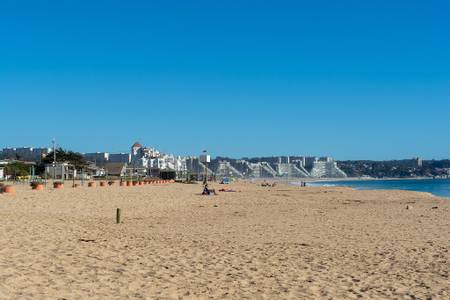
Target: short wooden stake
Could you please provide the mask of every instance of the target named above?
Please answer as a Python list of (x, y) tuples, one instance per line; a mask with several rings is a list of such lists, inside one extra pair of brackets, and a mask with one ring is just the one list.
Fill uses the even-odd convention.
[(121, 220), (121, 209), (119, 208), (117, 208), (116, 213), (116, 223), (119, 224), (120, 224)]

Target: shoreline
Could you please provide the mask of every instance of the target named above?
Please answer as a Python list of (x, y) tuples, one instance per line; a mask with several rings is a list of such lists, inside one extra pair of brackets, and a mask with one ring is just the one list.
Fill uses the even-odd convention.
[(265, 181), (280, 182), (280, 183), (287, 182), (323, 182), (346, 181), (391, 181), (412, 180), (449, 180), (450, 178), (443, 178), (423, 177), (419, 177), (397, 178), (393, 177), (379, 178), (352, 177), (340, 178), (299, 178), (293, 177), (291, 178), (253, 178), (237, 179), (240, 181), (257, 182), (261, 181)]
[[(434, 197), (438, 197), (446, 199), (450, 199), (450, 195), (445, 187), (446, 187), (444, 182), (444, 189), (421, 188), (420, 189), (421, 185), (416, 185), (413, 183), (414, 181), (419, 182), (422, 180), (441, 181), (445, 181), (449, 180), (450, 185), (450, 179), (417, 178), (411, 179), (399, 179), (395, 178), (389, 179), (361, 180), (353, 178), (352, 180), (328, 180), (312, 181), (308, 182), (309, 186), (324, 187), (345, 187), (353, 189), (358, 191), (362, 190), (366, 190), (397, 191), (410, 191), (429, 194)], [(383, 184), (382, 182), (391, 183), (399, 182), (402, 181), (411, 181), (411, 184), (407, 183), (403, 184), (390, 186), (389, 184)], [(296, 182), (291, 182), (292, 185), (297, 186)], [(378, 186), (376, 182), (381, 182)], [(368, 183), (365, 186), (364, 183)], [(375, 185), (372, 185), (373, 182)]]
[[(391, 181), (412, 180), (445, 180), (450, 179), (450, 178), (443, 178), (423, 177), (419, 177), (397, 178), (392, 177), (380, 178), (375, 178), (355, 177), (349, 177), (345, 178), (325, 178), (313, 179), (309, 181), (310, 182), (323, 182), (344, 181)], [(303, 181), (308, 182), (308, 181), (307, 180), (303, 180)]]

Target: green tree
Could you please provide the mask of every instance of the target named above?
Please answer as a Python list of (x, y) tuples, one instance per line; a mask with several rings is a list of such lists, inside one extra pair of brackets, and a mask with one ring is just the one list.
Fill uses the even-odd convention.
[(30, 170), (30, 166), (22, 162), (14, 162), (7, 164), (5, 167), (5, 173), (6, 175), (15, 176), (26, 176), (30, 175), (29, 170)]
[[(64, 150), (63, 148), (60, 148), (56, 149), (56, 158), (57, 162), (63, 162), (68, 163), (72, 165), (77, 169), (81, 169), (83, 167), (87, 164), (82, 154), (72, 151), (68, 150), (70, 151)], [(51, 152), (41, 161), (45, 164), (49, 164), (53, 163), (53, 152)]]

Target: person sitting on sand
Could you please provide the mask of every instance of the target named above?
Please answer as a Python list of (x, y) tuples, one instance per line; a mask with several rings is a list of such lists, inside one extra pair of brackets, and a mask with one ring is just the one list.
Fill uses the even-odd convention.
[(210, 195), (212, 193), (215, 195), (217, 195), (215, 191), (215, 189), (209, 189), (207, 184), (205, 184), (204, 187), (202, 194), (203, 195)]

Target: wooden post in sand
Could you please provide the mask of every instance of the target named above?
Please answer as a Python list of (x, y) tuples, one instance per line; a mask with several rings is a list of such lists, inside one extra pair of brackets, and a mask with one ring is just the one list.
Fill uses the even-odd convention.
[(117, 208), (116, 213), (116, 224), (120, 224), (121, 220), (120, 221), (121, 217), (121, 209), (119, 208)]

